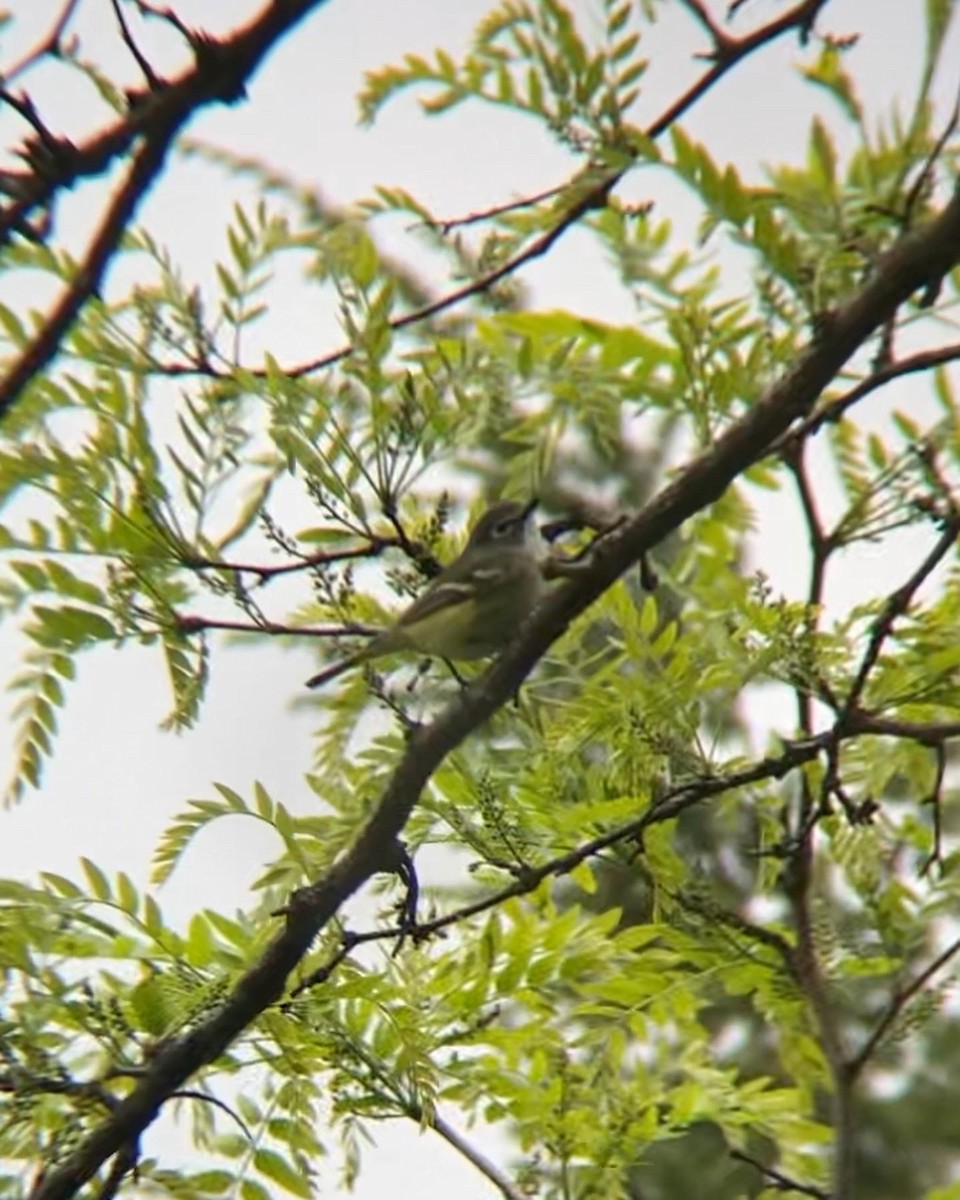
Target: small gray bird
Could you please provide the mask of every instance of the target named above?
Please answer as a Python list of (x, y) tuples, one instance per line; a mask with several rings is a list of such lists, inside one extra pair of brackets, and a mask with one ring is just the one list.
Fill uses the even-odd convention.
[(524, 505), (511, 501), (496, 502), (479, 518), (462, 553), (441, 572), (391, 626), (381, 632), (363, 649), (314, 675), (305, 686), (317, 688), (348, 670), (368, 661), (403, 650), (456, 660), (471, 660), (491, 656), (511, 642), (520, 624), (534, 608), (545, 586), (541, 569), (540, 537), (530, 517), (537, 505), (535, 498)]

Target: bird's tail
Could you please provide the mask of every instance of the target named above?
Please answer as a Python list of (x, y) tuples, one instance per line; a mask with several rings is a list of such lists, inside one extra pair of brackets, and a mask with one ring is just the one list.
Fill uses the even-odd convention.
[(367, 656), (362, 651), (347, 657), (325, 668), (307, 680), (305, 687), (312, 689), (320, 687), (361, 663)]

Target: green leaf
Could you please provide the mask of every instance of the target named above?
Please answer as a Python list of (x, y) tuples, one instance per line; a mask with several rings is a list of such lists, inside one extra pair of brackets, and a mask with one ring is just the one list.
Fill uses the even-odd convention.
[(117, 632), (112, 623), (99, 613), (69, 605), (53, 608), (37, 605), (33, 611), (41, 624), (32, 631), (39, 644), (53, 647), (62, 646), (77, 649), (95, 642), (116, 640)]
[(309, 1181), (284, 1158), (280, 1154), (262, 1147), (254, 1155), (254, 1165), (259, 1172), (292, 1194), (310, 1200), (313, 1190)]
[(231, 1172), (223, 1170), (208, 1170), (200, 1172), (191, 1173), (186, 1176), (187, 1185), (196, 1192), (206, 1195), (222, 1195), (231, 1191), (236, 1185), (237, 1181)]
[(816, 170), (825, 189), (832, 195), (835, 189), (837, 173), (837, 152), (833, 141), (823, 121), (818, 116), (812, 123), (810, 150), (811, 166)]
[(133, 987), (129, 994), (130, 1004), (143, 1030), (152, 1037), (162, 1037), (170, 1030), (174, 1022), (176, 1014), (170, 1003), (167, 989), (159, 978), (151, 975)]
[(105, 875), (98, 866), (86, 857), (81, 857), (80, 862), (92, 894), (99, 900), (108, 901), (112, 900), (112, 892), (108, 881)]
[(267, 1189), (259, 1182), (245, 1176), (240, 1182), (240, 1194), (243, 1200), (273, 1200)]

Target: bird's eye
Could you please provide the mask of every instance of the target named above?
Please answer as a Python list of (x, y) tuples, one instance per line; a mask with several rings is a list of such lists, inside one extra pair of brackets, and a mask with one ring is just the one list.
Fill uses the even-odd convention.
[(514, 520), (510, 519), (499, 522), (495, 527), (494, 532), (495, 537), (499, 538), (508, 536), (511, 532), (515, 524)]

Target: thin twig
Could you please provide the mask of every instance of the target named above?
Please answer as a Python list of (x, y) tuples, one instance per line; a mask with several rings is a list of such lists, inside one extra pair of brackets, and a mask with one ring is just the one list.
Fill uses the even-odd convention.
[(121, 0), (110, 0), (120, 29), (122, 39), (139, 67), (150, 89), (155, 91), (161, 86), (161, 82), (149, 63), (139, 49), (130, 31), (122, 10)]
[(707, 32), (713, 44), (713, 48), (710, 55), (715, 61), (721, 60), (724, 54), (728, 53), (734, 40), (720, 27), (716, 24), (702, 0), (681, 0), (682, 3)]
[(181, 1099), (194, 1100), (215, 1107), (228, 1115), (238, 1126), (247, 1140), (252, 1146), (255, 1142), (254, 1135), (238, 1113), (224, 1101), (212, 1095), (196, 1089), (178, 1089), (170, 1094), (170, 1099)]
[(844, 726), (853, 733), (863, 733), (907, 739), (929, 747), (937, 747), (950, 740), (960, 738), (960, 721), (944, 722), (920, 722), (887, 717), (864, 710), (859, 710), (848, 715)]
[[(697, 803), (751, 783), (782, 778), (791, 771), (814, 759), (825, 748), (829, 734), (825, 733), (790, 745), (781, 755), (770, 756), (728, 774), (707, 776), (678, 786), (668, 792), (643, 816), (607, 832), (536, 866), (517, 869), (515, 880), (496, 892), (418, 924), (415, 930), (405, 930), (418, 940), (424, 940), (508, 901), (535, 891), (549, 878), (559, 878), (569, 874), (578, 866), (615, 845), (635, 843), (645, 830), (664, 821), (672, 820)], [(398, 937), (406, 931), (399, 925), (350, 935), (352, 945)], [(777, 935), (772, 933), (769, 941), (772, 946)]]
[(432, 1129), (497, 1188), (506, 1200), (530, 1200), (530, 1196), (476, 1148), (469, 1143), (452, 1125), (437, 1113), (433, 1113), (428, 1119), (428, 1126)]
[(820, 406), (782, 437), (772, 448), (772, 452), (787, 458), (794, 448), (811, 435), (818, 433), (824, 425), (837, 423), (849, 409), (870, 394), (896, 379), (911, 374), (925, 371), (960, 359), (960, 343), (951, 343), (932, 350), (923, 351), (889, 364), (874, 372), (841, 396)]
[(960, 938), (957, 938), (918, 975), (907, 985), (897, 991), (891, 999), (882, 1017), (867, 1041), (857, 1055), (848, 1062), (846, 1069), (851, 1082), (858, 1077), (894, 1023), (909, 1003), (922, 989), (960, 950)]
[(132, 169), (110, 205), (96, 235), (69, 288), (59, 300), (0, 387), (0, 419), (31, 380), (52, 358), (84, 302), (97, 292), (104, 273), (143, 194), (159, 172), (173, 138), (194, 113), (209, 103), (234, 103), (243, 96), (246, 83), (279, 38), (325, 0), (287, 0), (282, 4), (267, 4), (258, 17), (224, 41), (196, 36), (191, 43), (196, 59), (194, 66), (155, 92), (131, 97), (128, 113), (112, 125), (47, 164), (11, 178), (6, 189), (14, 198), (0, 210), (0, 243), (25, 224), (32, 211), (49, 206), (56, 196), (81, 178), (99, 175), (140, 141)]
[(172, 8), (168, 7), (160, 8), (155, 7), (145, 0), (133, 0), (142, 15), (159, 19), (174, 28), (184, 39), (188, 45), (194, 45), (197, 36)]
[[(390, 329), (401, 330), (455, 306), (466, 299), (490, 290), (494, 285), (545, 254), (583, 216), (604, 203), (606, 197), (628, 171), (624, 168), (605, 178), (579, 198), (554, 226), (544, 232), (527, 247), (492, 271), (437, 300), (389, 322)], [(828, 0), (803, 0), (779, 18), (729, 45), (728, 53), (711, 67), (656, 120), (645, 131), (645, 137), (655, 141), (665, 132), (737, 63), (763, 45), (796, 28), (807, 28)], [(289, 373), (295, 378), (335, 365), (353, 353), (353, 345), (346, 345), (317, 359), (292, 367)]]
[[(514, 899), (532, 893), (550, 878), (559, 878), (572, 872), (576, 867), (615, 845), (635, 843), (645, 830), (656, 824), (673, 819), (694, 804), (746, 784), (774, 778), (779, 779), (813, 759), (825, 747), (828, 734), (791, 744), (780, 756), (770, 756), (725, 775), (713, 775), (678, 786), (665, 794), (650, 811), (638, 818), (534, 867), (504, 866), (517, 874), (514, 881), (498, 891), (411, 927), (403, 923), (360, 932), (344, 931), (342, 944), (330, 959), (291, 989), (291, 998), (325, 982), (356, 946), (411, 935), (419, 942)], [(745, 921), (736, 921), (736, 928), (768, 945), (792, 964), (791, 949), (778, 934)]]
[(66, 151), (68, 143), (57, 139), (40, 117), (30, 97), (25, 94), (16, 95), (4, 87), (0, 87), (0, 98), (23, 118), (35, 132), (39, 140), (21, 153), (35, 164), (37, 152), (34, 146), (42, 146), (51, 161)]
[(935, 544), (906, 582), (891, 594), (874, 624), (872, 632), (856, 675), (846, 697), (839, 724), (858, 706), (869, 677), (890, 634), (897, 619), (906, 613), (917, 591), (954, 545), (960, 532), (960, 518), (955, 517), (949, 521)]
[(446, 235), (458, 228), (468, 227), (514, 211), (533, 207), (545, 201), (553, 199), (563, 194), (566, 185), (561, 184), (532, 195), (499, 204), (469, 214), (463, 217), (443, 219), (429, 222), (421, 222), (420, 225), (429, 225)]
[[(665, 892), (682, 908), (706, 918), (709, 923), (725, 926), (775, 951), (792, 976), (794, 972), (794, 948), (790, 942), (776, 931), (757, 924), (738, 913), (719, 904), (705, 902), (695, 894), (686, 894), (669, 891)], [(729, 941), (737, 945), (732, 937)]]
[(24, 1091), (46, 1094), (64, 1095), (94, 1100), (109, 1110), (113, 1110), (120, 1101), (98, 1080), (79, 1081), (69, 1077), (47, 1076), (35, 1074), (30, 1070), (16, 1066), (12, 1066), (0, 1074), (0, 1092), (15, 1094)]
[(179, 635), (187, 637), (213, 630), (238, 633), (263, 634), (278, 636), (325, 638), (336, 638), (348, 636), (373, 636), (382, 630), (359, 624), (322, 626), (300, 626), (267, 621), (245, 622), (186, 614), (176, 614), (173, 619), (175, 630)]
[(755, 1169), (778, 1191), (793, 1192), (812, 1197), (816, 1200), (831, 1200), (831, 1193), (825, 1189), (812, 1185), (802, 1183), (773, 1168), (766, 1166), (746, 1153), (737, 1149), (731, 1149), (729, 1153), (731, 1158), (751, 1166)]
[(367, 545), (339, 551), (323, 551), (301, 557), (290, 563), (275, 565), (255, 564), (188, 556), (181, 559), (179, 565), (186, 569), (201, 572), (207, 570), (218, 570), (258, 576), (261, 583), (283, 575), (311, 568), (379, 556), (386, 548), (400, 546), (399, 537), (372, 538)]
[(942, 132), (929, 153), (917, 178), (905, 198), (903, 216), (904, 224), (908, 228), (912, 222), (914, 211), (928, 185), (932, 170), (960, 123), (960, 89), (958, 89), (951, 114)]
[[(305, 991), (315, 988), (325, 983), (332, 975), (339, 965), (346, 960), (356, 946), (364, 939), (362, 935), (356, 935), (344, 929), (342, 936), (342, 942), (338, 948), (324, 963), (295, 985), (290, 992), (290, 1000), (294, 999)], [(286, 910), (280, 910), (276, 915), (283, 915)]]
[(44, 57), (58, 52), (64, 32), (80, 0), (67, 0), (47, 34), (31, 49), (4, 71), (0, 72), (0, 83), (7, 87), (19, 76)]

